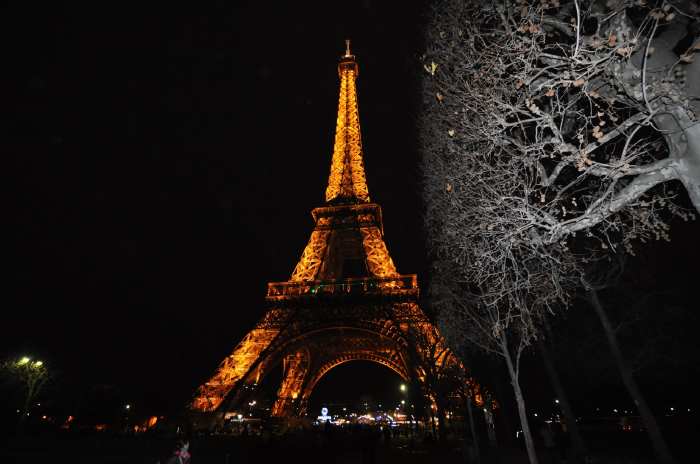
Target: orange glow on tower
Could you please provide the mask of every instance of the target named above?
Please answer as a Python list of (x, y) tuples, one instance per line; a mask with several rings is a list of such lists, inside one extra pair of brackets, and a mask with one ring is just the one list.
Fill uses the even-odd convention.
[(335, 139), (331, 167), (325, 199), (329, 203), (345, 203), (370, 202), (365, 176), (356, 85), (359, 68), (354, 56), (350, 52), (349, 40), (346, 40), (346, 54), (341, 58), (338, 68), (340, 79), (340, 86), (338, 110)]
[(426, 383), (426, 372), (449, 366), (464, 368), (418, 305), (419, 288), (416, 274), (399, 274), (385, 244), (381, 206), (370, 202), (365, 176), (356, 87), (358, 66), (347, 40), (346, 49), (338, 65), (340, 87), (335, 141), (324, 205), (313, 209), (314, 229), (288, 281), (268, 283), (266, 301), (269, 309), (259, 322), (221, 363), (212, 377), (197, 390), (190, 409), (199, 413), (223, 413), (236, 408), (254, 395), (260, 382), (275, 367), (282, 365), (283, 377), (270, 412), (274, 417), (304, 414), (316, 383), (330, 370), (343, 363), (360, 360), (371, 361), (385, 366), (397, 373), (406, 383), (413, 379)]

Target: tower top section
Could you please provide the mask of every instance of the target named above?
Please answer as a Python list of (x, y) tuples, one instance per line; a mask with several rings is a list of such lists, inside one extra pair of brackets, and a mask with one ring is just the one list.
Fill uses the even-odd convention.
[(356, 61), (350, 50), (350, 41), (346, 39), (346, 50), (338, 65), (340, 85), (338, 111), (334, 147), (328, 184), (325, 197), (326, 202), (330, 204), (365, 203), (370, 202), (364, 167), (356, 84), (359, 69)]

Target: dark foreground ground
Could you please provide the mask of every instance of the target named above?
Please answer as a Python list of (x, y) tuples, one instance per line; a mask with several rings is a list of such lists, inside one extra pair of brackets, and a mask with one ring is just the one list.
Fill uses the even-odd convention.
[[(192, 464), (289, 463), (399, 463), (403, 464), (426, 463), (452, 464), (474, 462), (469, 448), (461, 439), (453, 438), (440, 443), (421, 438), (393, 437), (388, 441), (381, 435), (337, 430), (329, 433), (320, 430), (290, 433), (284, 436), (271, 435), (244, 437), (218, 436), (200, 436), (191, 438)], [(142, 434), (134, 436), (112, 435), (104, 433), (90, 435), (66, 434), (46, 436), (5, 437), (0, 444), (0, 463), (32, 463), (149, 464), (166, 464), (176, 442), (175, 437)], [(609, 464), (654, 463), (644, 435), (627, 434), (590, 436), (588, 440), (592, 449), (589, 464)], [(519, 446), (492, 448), (482, 443), (482, 464), (526, 464), (528, 458)], [(557, 453), (548, 453), (540, 447), (540, 464), (555, 464), (567, 462)], [(679, 463), (696, 463), (698, 458), (689, 456), (689, 449), (676, 448), (676, 457)]]

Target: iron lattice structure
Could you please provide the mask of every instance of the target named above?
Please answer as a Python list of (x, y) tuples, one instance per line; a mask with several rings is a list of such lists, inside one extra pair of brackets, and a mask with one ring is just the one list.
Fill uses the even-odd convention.
[(335, 140), (325, 205), (311, 211), (315, 226), (289, 281), (268, 283), (266, 300), (269, 306), (265, 315), (222, 362), (212, 377), (197, 390), (190, 409), (200, 413), (222, 412), (234, 409), (254, 393), (260, 383), (273, 368), (282, 365), (283, 376), (271, 414), (275, 416), (301, 415), (306, 412), (309, 398), (317, 382), (335, 366), (356, 360), (368, 360), (387, 366), (405, 380), (426, 382), (435, 368), (463, 367), (417, 304), (419, 291), (416, 275), (402, 275), (398, 273), (384, 240), (381, 206), (370, 201), (365, 177), (356, 88), (358, 65), (347, 44), (346, 52), (339, 62), (340, 92)]

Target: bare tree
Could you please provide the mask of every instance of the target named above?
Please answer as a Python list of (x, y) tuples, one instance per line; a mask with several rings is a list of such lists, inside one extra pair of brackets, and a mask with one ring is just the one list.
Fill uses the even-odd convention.
[(571, 438), (576, 462), (582, 461), (587, 453), (586, 445), (579, 430), (575, 415), (570, 401), (562, 382), (558, 371), (555, 367), (553, 358), (550, 352), (550, 348), (546, 345), (544, 340), (539, 340), (537, 344), (544, 367), (554, 391), (557, 396), (557, 401), (565, 418), (567, 430)]
[(522, 351), (539, 337), (542, 320), (559, 308), (567, 306), (587, 264), (612, 251), (631, 251), (636, 240), (667, 239), (669, 213), (687, 220), (695, 216), (672, 201), (677, 194), (675, 180), (683, 184), (696, 210), (700, 210), (700, 72), (696, 51), (700, 50), (698, 7), (690, 1), (604, 0), (505, 0), (489, 2), (446, 0), (435, 6), (427, 32), (425, 67), (425, 109), (421, 127), (429, 241), (435, 260), (432, 294), (442, 309), (441, 326), (457, 342), (467, 341), (503, 357), (511, 377), (530, 460), (536, 462), (523, 395), (518, 382)]
[[(531, 463), (538, 463), (530, 428), (524, 395), (520, 385), (521, 361), (523, 352), (538, 337), (538, 328), (549, 304), (554, 303), (548, 298), (556, 298), (554, 288), (541, 281), (551, 292), (527, 292), (524, 285), (501, 300), (493, 301), (492, 296), (485, 292), (479, 295), (478, 291), (486, 287), (468, 292), (459, 282), (455, 283), (456, 272), (434, 272), (431, 291), (436, 307), (440, 308), (438, 323), (443, 329), (451, 343), (458, 345), (471, 343), (490, 353), (498, 355), (504, 360), (511, 381), (528, 454)], [(492, 279), (502, 279), (518, 282), (507, 271), (499, 275), (494, 273)], [(542, 273), (531, 268), (523, 278), (531, 278), (535, 282)], [(491, 283), (490, 279), (485, 285)]]
[(623, 260), (619, 259), (613, 265), (597, 272), (588, 271), (589, 276), (583, 280), (589, 303), (594, 310), (600, 322), (614, 360), (623, 383), (631, 397), (643, 422), (655, 453), (660, 462), (667, 463), (673, 463), (674, 459), (662, 434), (659, 426), (634, 376), (633, 370), (624, 355), (618, 339), (618, 328), (614, 327), (599, 297), (598, 291), (607, 287), (615, 286), (617, 280), (623, 272)]
[(424, 396), (428, 401), (428, 410), (434, 434), (435, 430), (434, 418), (437, 413), (439, 438), (442, 441), (446, 436), (445, 409), (448, 403), (450, 395), (454, 393), (454, 388), (452, 370), (458, 368), (464, 369), (461, 363), (452, 352), (437, 331), (432, 325), (426, 324), (413, 328), (408, 334), (412, 341), (412, 346), (417, 347), (413, 355), (416, 359), (417, 373), (419, 377)]
[[(580, 232), (598, 237), (603, 247), (629, 246), (636, 239), (667, 238), (667, 225), (662, 210), (689, 218), (693, 216), (669, 201), (676, 192), (667, 181), (681, 180), (696, 209), (700, 209), (700, 59), (695, 58), (700, 48), (698, 8), (693, 2), (658, 2), (658, 9), (648, 0), (582, 1), (543, 0), (530, 3), (524, 0), (505, 0), (493, 3), (447, 0), (435, 8), (425, 55), (427, 110), (422, 130), (429, 164), (439, 157), (459, 156), (461, 169), (450, 171), (429, 167), (428, 180), (444, 195), (461, 197), (465, 193), (459, 179), (465, 169), (486, 169), (486, 182), (493, 182), (502, 168), (515, 172), (528, 188), (504, 199), (507, 209), (524, 216), (527, 225), (511, 233), (527, 234), (547, 244), (563, 241)], [(483, 153), (479, 159), (468, 159), (475, 150)]]
[(21, 434), (23, 427), (30, 410), (31, 406), (49, 379), (49, 373), (44, 363), (39, 360), (33, 360), (28, 357), (23, 357), (19, 359), (6, 360), (0, 366), (0, 371), (11, 381), (18, 382), (23, 390), (23, 403), (18, 424), (18, 429)]
[[(453, 364), (446, 367), (443, 377), (443, 380), (446, 385), (446, 390), (453, 394), (464, 409), (464, 428), (465, 432), (469, 430), (469, 438), (472, 448), (467, 450), (473, 453), (473, 462), (481, 463), (481, 456), (477, 431), (474, 416), (474, 406), (493, 407), (493, 401), (491, 393), (483, 389), (473, 378), (469, 376), (466, 370), (457, 364)], [(465, 439), (467, 439), (466, 432)]]

